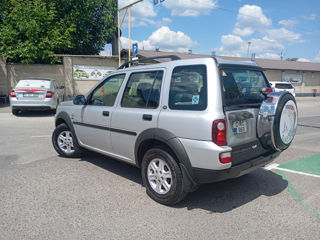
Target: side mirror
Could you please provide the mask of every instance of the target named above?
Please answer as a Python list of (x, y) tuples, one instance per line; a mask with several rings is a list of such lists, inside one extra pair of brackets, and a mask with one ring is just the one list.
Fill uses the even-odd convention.
[(76, 95), (73, 101), (73, 104), (78, 105), (85, 105), (87, 104), (85, 96), (81, 95), (77, 95), (77, 97)]

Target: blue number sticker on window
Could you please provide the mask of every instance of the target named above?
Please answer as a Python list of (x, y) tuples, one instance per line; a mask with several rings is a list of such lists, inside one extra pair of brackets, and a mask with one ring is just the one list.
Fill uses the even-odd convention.
[(201, 96), (197, 95), (193, 95), (192, 100), (192, 104), (199, 104), (199, 97)]

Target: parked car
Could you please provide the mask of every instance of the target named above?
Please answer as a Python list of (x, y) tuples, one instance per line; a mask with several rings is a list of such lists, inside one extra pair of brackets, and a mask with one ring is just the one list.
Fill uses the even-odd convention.
[(55, 118), (55, 129), (52, 135), (53, 145), (58, 154), (64, 157), (79, 157), (85, 149), (97, 152), (134, 165), (141, 169), (143, 183), (149, 196), (161, 204), (172, 205), (183, 199), (188, 193), (196, 190), (199, 184), (219, 181), (240, 176), (264, 166), (272, 161), (283, 151), (288, 148), (294, 137), (297, 125), (297, 109), (295, 98), (287, 92), (271, 92), (269, 83), (260, 67), (252, 62), (244, 62), (228, 61), (217, 58), (175, 60), (179, 57), (170, 56), (173, 60), (168, 62), (127, 68), (127, 63), (98, 83), (85, 96), (77, 95), (73, 101), (60, 103)]
[(278, 92), (285, 91), (290, 92), (295, 98), (295, 89), (293, 85), (289, 82), (278, 82), (270, 81), (271, 87), (272, 85), (272, 89), (274, 92)]
[(64, 93), (64, 87), (57, 84), (55, 80), (51, 79), (39, 79), (33, 78), (31, 79), (21, 79), (14, 88), (9, 94), (10, 104), (12, 108), (12, 113), (15, 114), (22, 110), (51, 110), (55, 111), (59, 103), (62, 102)]
[(89, 78), (89, 74), (83, 70), (79, 69), (77, 69), (76, 71), (75, 69), (74, 76), (76, 78)]

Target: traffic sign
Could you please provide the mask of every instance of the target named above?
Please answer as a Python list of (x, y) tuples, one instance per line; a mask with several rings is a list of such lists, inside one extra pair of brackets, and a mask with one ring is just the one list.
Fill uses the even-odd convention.
[[(154, 0), (154, 5), (157, 5), (159, 2), (159, 0)], [(160, 0), (160, 3), (164, 1), (165, 0)]]
[(133, 45), (132, 43), (132, 55), (137, 55), (138, 53), (138, 43), (134, 43)]

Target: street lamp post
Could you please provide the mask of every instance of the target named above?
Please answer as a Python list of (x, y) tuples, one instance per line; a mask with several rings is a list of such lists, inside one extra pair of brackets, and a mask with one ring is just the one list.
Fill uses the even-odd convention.
[(251, 42), (249, 40), (248, 42), (247, 55), (248, 58), (249, 56), (249, 49)]
[[(130, 61), (131, 55), (131, 7), (136, 4), (144, 0), (138, 0), (126, 6), (119, 9), (118, 9), (117, 13), (118, 21), (118, 50), (119, 62), (119, 66), (121, 65), (121, 61), (120, 44), (120, 31), (121, 25), (122, 25), (127, 12), (128, 10), (128, 27), (129, 27), (128, 31), (129, 39), (128, 56), (128, 60)], [(123, 10), (125, 10), (125, 13), (120, 24), (120, 12)]]

